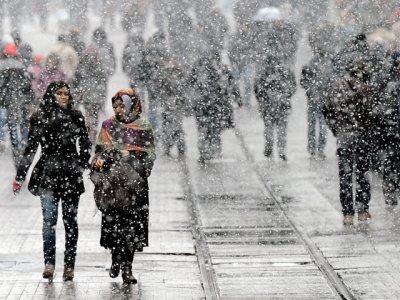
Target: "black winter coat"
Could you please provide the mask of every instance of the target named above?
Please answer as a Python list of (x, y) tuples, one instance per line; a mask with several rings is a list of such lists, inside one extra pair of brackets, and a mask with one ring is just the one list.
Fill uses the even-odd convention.
[(277, 65), (266, 68), (261, 74), (257, 76), (254, 85), (254, 89), (257, 100), (259, 104), (259, 109), (264, 119), (265, 118), (272, 119), (278, 121), (289, 114), (291, 107), (290, 99), (296, 91), (296, 82), (294, 73), (289, 68)]
[[(56, 190), (61, 193), (65, 191), (82, 194), (84, 190), (82, 171), (89, 166), (89, 162), (91, 146), (84, 120), (81, 111), (57, 107), (53, 111), (46, 112), (40, 109), (30, 117), (30, 127), (27, 145), (17, 172), (16, 180), (21, 182), (24, 181), (28, 170), (32, 162), (39, 145), (41, 146), (41, 154), (38, 162), (33, 169), (28, 188), (31, 193), (38, 196), (47, 190)], [(79, 145), (79, 152), (77, 151), (77, 144)]]
[(375, 128), (376, 122), (376, 118), (374, 114), (377, 110), (375, 107), (373, 91), (370, 84), (365, 83), (353, 77), (347, 75), (337, 80), (331, 85), (325, 102), (323, 108), (323, 115), (328, 126), (336, 137), (342, 133), (360, 134), (371, 130), (371, 128)]

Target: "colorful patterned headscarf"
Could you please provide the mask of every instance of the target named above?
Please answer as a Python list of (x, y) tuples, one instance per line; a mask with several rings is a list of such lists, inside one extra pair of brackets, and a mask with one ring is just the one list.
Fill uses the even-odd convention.
[(122, 98), (124, 95), (128, 95), (132, 101), (130, 116), (131, 115), (137, 116), (130, 122), (121, 122), (114, 116), (104, 121), (97, 141), (97, 145), (107, 148), (114, 148), (119, 150), (138, 151), (143, 151), (155, 157), (155, 147), (152, 127), (149, 121), (139, 116), (142, 111), (141, 101), (133, 89), (124, 89), (115, 94), (112, 98), (112, 102)]
[(126, 88), (128, 89), (122, 89), (117, 92), (112, 98), (112, 103), (119, 99), (123, 101), (125, 105), (126, 108), (127, 106), (127, 101), (131, 101), (132, 102), (128, 104), (130, 108), (131, 109), (128, 109), (127, 115), (140, 115), (142, 112), (142, 104), (140, 99), (137, 93), (134, 89), (130, 88)]

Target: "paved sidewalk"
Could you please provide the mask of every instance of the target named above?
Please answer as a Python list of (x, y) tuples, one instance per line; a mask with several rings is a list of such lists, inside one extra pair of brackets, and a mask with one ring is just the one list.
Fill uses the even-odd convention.
[(5, 153), (0, 156), (0, 161), (6, 171), (1, 173), (0, 206), (0, 236), (1, 240), (0, 253), (0, 299), (117, 299), (124, 297), (146, 299), (199, 299), (204, 297), (199, 275), (199, 270), (194, 248), (186, 204), (183, 193), (179, 165), (172, 159), (158, 158), (150, 182), (150, 246), (142, 253), (136, 255), (134, 263), (134, 274), (140, 283), (129, 289), (123, 287), (121, 278), (112, 279), (107, 275), (111, 256), (99, 245), (100, 223), (100, 214), (96, 210), (92, 196), (93, 185), (86, 179), (87, 192), (82, 196), (78, 214), (80, 230), (76, 268), (76, 277), (72, 283), (62, 283), (62, 265), (64, 234), (61, 216), (58, 223), (57, 257), (56, 276), (52, 285), (40, 278), (43, 267), (42, 257), (41, 212), (39, 199), (29, 194), (25, 187), (16, 198), (11, 192), (11, 184), (14, 173), (9, 157), (10, 153)]

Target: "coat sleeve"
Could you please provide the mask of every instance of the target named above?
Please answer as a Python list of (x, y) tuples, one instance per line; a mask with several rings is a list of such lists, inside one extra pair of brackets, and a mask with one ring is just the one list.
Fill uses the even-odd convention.
[(342, 92), (341, 83), (337, 82), (332, 85), (331, 85), (329, 90), (324, 104), (322, 110), (323, 115), (326, 123), (328, 127), (332, 132), (335, 137), (336, 137), (339, 129), (338, 127), (337, 116), (338, 101), (338, 97), (342, 97)]
[(92, 145), (88, 135), (87, 129), (83, 115), (79, 112), (78, 114), (77, 112), (77, 121), (79, 128), (79, 138), (78, 142), (79, 146), (79, 163), (80, 167), (85, 168), (85, 169), (89, 167), (89, 163), (91, 150)]
[(26, 175), (32, 163), (39, 145), (40, 134), (43, 130), (43, 126), (41, 126), (36, 115), (33, 115), (30, 120), (30, 127), (28, 135), (28, 140), (27, 145), (22, 156), (20, 163), (17, 169), (17, 173), (15, 179), (17, 181), (21, 182), (25, 181)]

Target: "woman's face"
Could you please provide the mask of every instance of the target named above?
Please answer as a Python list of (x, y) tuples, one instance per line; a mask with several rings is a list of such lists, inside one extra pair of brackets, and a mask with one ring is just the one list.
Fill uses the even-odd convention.
[(125, 106), (122, 100), (120, 99), (118, 99), (114, 101), (113, 106), (114, 111), (117, 118), (121, 120), (125, 118), (126, 115), (125, 110)]
[(67, 87), (63, 87), (59, 89), (58, 89), (55, 94), (55, 103), (61, 107), (66, 108), (69, 102), (70, 98), (70, 93), (68, 88)]

